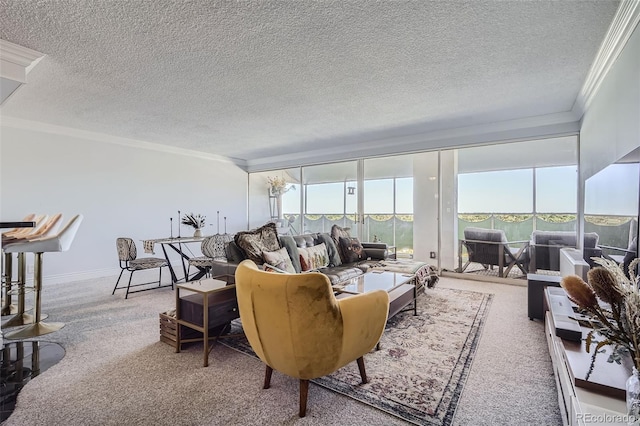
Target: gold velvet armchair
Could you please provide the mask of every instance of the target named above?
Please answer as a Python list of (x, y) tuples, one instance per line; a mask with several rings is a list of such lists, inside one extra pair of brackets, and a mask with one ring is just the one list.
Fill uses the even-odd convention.
[(367, 382), (363, 356), (376, 346), (384, 330), (389, 307), (389, 298), (385, 291), (379, 290), (336, 300), (328, 278), (321, 273), (283, 274), (261, 271), (251, 260), (245, 260), (237, 268), (235, 277), (239, 311), (244, 331), (253, 350), (266, 365), (264, 388), (269, 388), (273, 369), (300, 380), (300, 395), (299, 416), (305, 417), (308, 389), (308, 381), (331, 373), (357, 359), (362, 382)]

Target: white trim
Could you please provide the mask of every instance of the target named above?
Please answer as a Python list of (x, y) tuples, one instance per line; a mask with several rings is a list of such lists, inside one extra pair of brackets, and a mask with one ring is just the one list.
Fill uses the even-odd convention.
[(399, 154), (490, 143), (512, 142), (529, 139), (574, 135), (579, 132), (579, 120), (573, 112), (559, 113), (464, 127), (454, 128), (437, 131), (394, 136), (352, 144), (333, 144), (325, 148), (247, 160), (247, 172), (255, 172), (305, 165), (326, 163), (357, 158)]
[(186, 156), (208, 159), (210, 160), (234, 164), (241, 168), (246, 169), (246, 162), (239, 159), (230, 158), (208, 153), (180, 148), (171, 146), (139, 140), (114, 136), (96, 132), (87, 131), (61, 126), (28, 120), (11, 117), (2, 116), (0, 126), (34, 131), (38, 131), (51, 134), (55, 134), (106, 143), (121, 145), (130, 147)]
[(23, 47), (5, 40), (0, 39), (0, 77), (7, 78), (26, 83), (26, 75), (45, 55), (34, 50)]
[(599, 50), (573, 106), (572, 109), (580, 119), (589, 106), (594, 96), (597, 92), (602, 82), (621, 52), (640, 21), (640, 0), (622, 0)]

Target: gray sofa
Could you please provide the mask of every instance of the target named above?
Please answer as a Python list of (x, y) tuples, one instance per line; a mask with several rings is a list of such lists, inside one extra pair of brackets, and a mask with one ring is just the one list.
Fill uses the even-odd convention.
[[(329, 257), (329, 266), (316, 270), (328, 276), (333, 285), (364, 274), (370, 267), (368, 261), (377, 261), (386, 260), (388, 253), (386, 243), (361, 243), (364, 250), (367, 261), (346, 264), (342, 263), (336, 244), (328, 233), (314, 233), (294, 236), (282, 235), (278, 237), (281, 246), (286, 248), (294, 268), (298, 273), (302, 272), (298, 247), (307, 247), (325, 243)], [(228, 276), (231, 280), (239, 263), (247, 258), (246, 253), (232, 240), (226, 247), (227, 262), (214, 262), (212, 269), (212, 276)]]

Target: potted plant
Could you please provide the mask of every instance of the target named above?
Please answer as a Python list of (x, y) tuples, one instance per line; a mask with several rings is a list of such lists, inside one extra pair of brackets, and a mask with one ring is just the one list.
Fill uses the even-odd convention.
[(185, 214), (181, 220), (182, 224), (190, 226), (194, 228), (194, 237), (201, 237), (202, 235), (201, 229), (204, 227), (206, 217), (199, 214), (196, 215), (192, 213), (188, 213), (190, 214)]

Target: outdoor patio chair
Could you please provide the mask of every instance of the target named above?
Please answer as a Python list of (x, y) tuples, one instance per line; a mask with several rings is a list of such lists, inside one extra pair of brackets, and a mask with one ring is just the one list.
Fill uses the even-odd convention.
[[(530, 245), (530, 271), (534, 274), (537, 270), (556, 271), (560, 271), (560, 249), (564, 247), (577, 247), (577, 240), (576, 233), (571, 231), (543, 231), (537, 230), (532, 233)], [(591, 257), (602, 257), (602, 250), (598, 245), (599, 236), (596, 232), (584, 233), (583, 258), (593, 268), (595, 264)]]
[[(493, 267), (498, 267), (498, 277), (507, 277), (514, 266), (519, 268), (525, 276), (528, 272), (529, 256), (528, 249), (529, 241), (516, 241), (508, 242), (504, 230), (497, 230), (469, 227), (464, 229), (464, 239), (460, 241), (459, 250), (459, 267), (457, 272), (464, 272), (471, 263), (479, 263), (486, 269), (493, 269)], [(464, 266), (462, 264), (462, 251), (463, 247), (467, 249), (468, 259)], [(521, 248), (512, 248), (509, 244), (522, 244)]]

